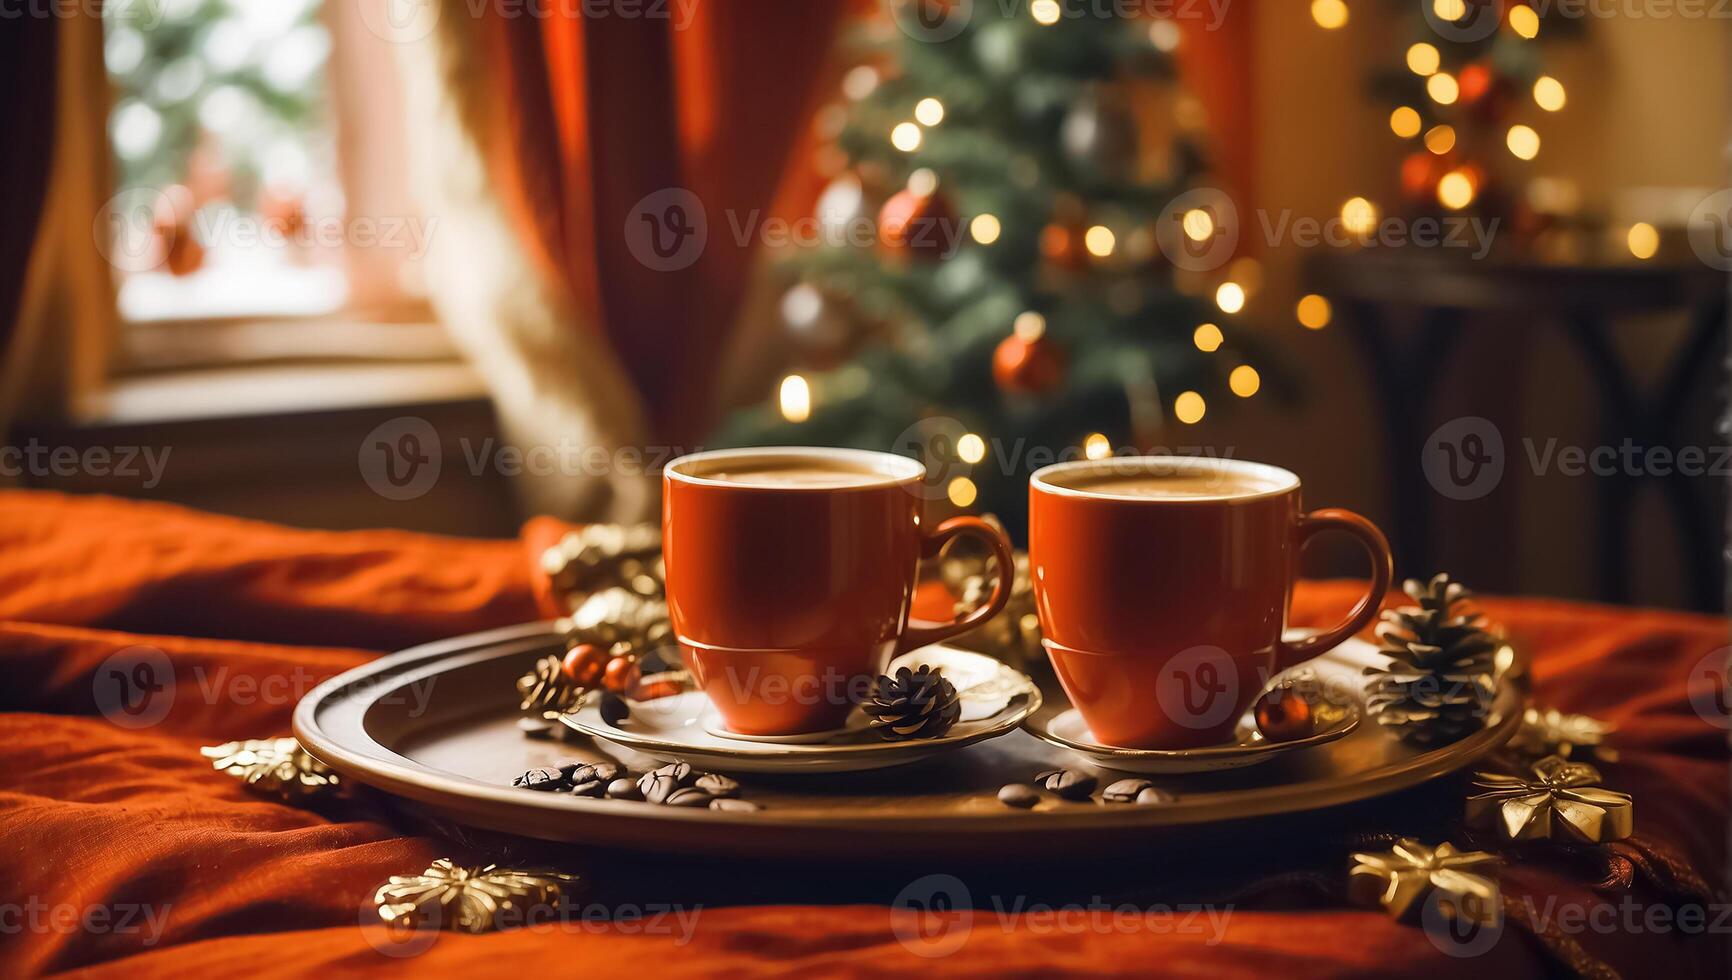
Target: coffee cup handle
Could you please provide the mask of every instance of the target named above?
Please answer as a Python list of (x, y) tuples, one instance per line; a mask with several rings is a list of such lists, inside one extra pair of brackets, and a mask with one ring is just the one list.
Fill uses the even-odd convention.
[(1300, 517), (1297, 528), (1297, 547), (1301, 548), (1315, 534), (1326, 531), (1341, 531), (1357, 539), (1371, 558), (1372, 573), (1369, 590), (1353, 608), (1344, 622), (1331, 629), (1294, 642), (1281, 641), (1277, 643), (1274, 670), (1280, 672), (1336, 646), (1365, 628), (1375, 617), (1388, 590), (1392, 576), (1392, 557), (1386, 538), (1378, 528), (1364, 517), (1343, 509), (1322, 509)]
[(940, 523), (925, 539), (923, 546), (925, 557), (935, 557), (952, 539), (965, 535), (971, 535), (984, 541), (991, 548), (998, 572), (996, 583), (988, 600), (960, 620), (949, 623), (935, 623), (911, 620), (895, 647), (898, 654), (939, 642), (977, 627), (1002, 611), (1008, 602), (1015, 572), (1014, 558), (1010, 541), (1004, 532), (981, 518), (972, 516), (957, 516)]

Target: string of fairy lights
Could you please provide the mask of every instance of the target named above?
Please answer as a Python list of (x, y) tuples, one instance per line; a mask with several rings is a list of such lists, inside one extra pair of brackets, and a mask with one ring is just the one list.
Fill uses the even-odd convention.
[[(1417, 140), (1424, 149), (1409, 156), (1403, 165), (1403, 187), (1423, 187), (1447, 211), (1458, 212), (1472, 207), (1481, 195), (1485, 174), (1471, 162), (1454, 165), (1437, 176), (1430, 173), (1433, 160), (1449, 158), (1463, 142), (1463, 134), (1448, 121), (1425, 125), (1426, 113), (1420, 105), (1397, 105), (1388, 116), (1389, 130), (1402, 141)], [(1451, 110), (1483, 95), (1494, 82), (1493, 72), (1483, 60), (1450, 69), (1438, 45), (1419, 40), (1404, 51), (1405, 69), (1424, 80), (1424, 94), (1432, 109)], [(1519, 42), (1535, 41), (1540, 35), (1543, 21), (1537, 8), (1524, 2), (1505, 3), (1498, 29)], [(1564, 83), (1552, 74), (1539, 74), (1523, 93), (1544, 116), (1563, 112), (1570, 100)], [(1503, 147), (1516, 161), (1529, 162), (1539, 157), (1543, 143), (1539, 130), (1526, 122), (1512, 122), (1499, 135)], [(1657, 256), (1661, 243), (1659, 230), (1650, 222), (1638, 221), (1621, 230), (1621, 245), (1631, 257), (1644, 262)], [(1377, 224), (1378, 208), (1364, 197), (1353, 197), (1343, 204), (1340, 215), (1347, 230), (1366, 234)], [(1348, 24), (1352, 13), (1345, 0), (1311, 0), (1310, 13), (1315, 25), (1327, 31), (1339, 30)], [(1438, 23), (1461, 23), (1473, 13), (1466, 0), (1421, 0), (1429, 3), (1432, 19)], [(1529, 185), (1529, 200), (1544, 196), (1574, 199), (1573, 185), (1565, 193), (1556, 179), (1536, 178)], [(1303, 310), (1300, 323), (1310, 326)]]
[[(1417, 157), (1433, 157), (1448, 167), (1429, 180), (1426, 193), (1448, 212), (1461, 212), (1475, 205), (1482, 193), (1485, 176), (1476, 164), (1454, 155), (1465, 139), (1450, 119), (1492, 84), (1490, 70), (1481, 62), (1447, 67), (1445, 53), (1436, 45), (1420, 40), (1406, 49), (1405, 68), (1423, 80), (1423, 103), (1396, 105), (1388, 115), (1388, 129), (1401, 141), (1418, 141)], [(929, 132), (945, 123), (946, 105), (934, 96), (918, 98), (886, 134), (890, 146), (904, 155), (920, 152)], [(1255, 258), (1241, 256), (1227, 266), (1225, 277), (1214, 285), (1213, 300), (1224, 324), (1241, 313), (1261, 283), (1262, 268)], [(819, 393), (802, 373), (790, 373), (780, 381), (779, 412), (788, 423), (808, 420)], [(1140, 233), (1096, 223), (1079, 228), (1081, 249), (1094, 259), (1108, 259), (1133, 245), (1132, 236)], [(1358, 238), (1374, 233), (1383, 211), (1370, 197), (1354, 195), (1338, 209), (1343, 229)], [(1542, 145), (1541, 133), (1529, 122), (1514, 122), (1500, 134), (1503, 148), (1518, 162), (1537, 159)], [(1550, 74), (1537, 76), (1525, 94), (1544, 115), (1564, 111), (1569, 99), (1564, 83)], [(1540, 34), (1541, 20), (1534, 8), (1519, 2), (1506, 5), (1499, 27), (1524, 42)], [(1309, 293), (1297, 299), (1293, 316), (1302, 329), (1317, 331), (1330, 325), (1334, 312), (1327, 297)], [(1209, 407), (1200, 391), (1186, 390), (1171, 397), (1168, 417), (1186, 426), (1202, 422)], [(1346, 26), (1353, 15), (1347, 0), (1312, 0), (1309, 13), (1317, 27), (1332, 32)], [(1004, 231), (1000, 217), (984, 211), (966, 219), (966, 234), (977, 246), (992, 247)], [(1181, 216), (1182, 232), (1195, 243), (1207, 243), (1217, 231), (1214, 215), (1201, 208)], [(1253, 398), (1262, 386), (1262, 378), (1254, 366), (1240, 363), (1229, 371), (1228, 388), (1236, 397)], [(1658, 252), (1659, 234), (1650, 224), (1638, 223), (1627, 231), (1629, 254), (1644, 260)], [(1196, 325), (1191, 339), (1198, 351), (1211, 354), (1224, 348), (1227, 333), (1219, 322)], [(1181, 33), (1171, 20), (1155, 19), (1149, 25), (1151, 42), (1163, 52), (1177, 49)], [(1028, 343), (1038, 342), (1046, 327), (1039, 313), (1028, 311), (1016, 318), (1011, 335)], [(1063, 8), (1057, 0), (1029, 0), (1027, 8), (1035, 23), (1048, 27), (1063, 20)], [(1424, 0), (1441, 21), (1459, 21), (1470, 14), (1466, 0)], [(1084, 434), (1079, 444), (1085, 457), (1096, 460), (1115, 453), (1110, 439), (1102, 432)], [(985, 458), (986, 440), (978, 433), (968, 433), (955, 445), (959, 458), (972, 464)], [(951, 503), (964, 508), (974, 502), (978, 489), (966, 476), (953, 479), (948, 490)], [(863, 65), (844, 80), (844, 92), (855, 86), (869, 92), (878, 80), (872, 68)], [(936, 182), (931, 170), (918, 169), (910, 176), (909, 187)]]

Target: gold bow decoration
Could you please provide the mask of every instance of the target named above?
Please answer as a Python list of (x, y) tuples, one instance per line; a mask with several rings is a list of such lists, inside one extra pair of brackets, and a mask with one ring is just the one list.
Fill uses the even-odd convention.
[(338, 775), (307, 752), (293, 736), (276, 738), (235, 741), (200, 748), (201, 755), (212, 761), (214, 769), (240, 779), (250, 789), (291, 802), (297, 802), (335, 791), (340, 783)]
[(1579, 749), (1601, 761), (1614, 762), (1618, 758), (1615, 751), (1602, 743), (1614, 727), (1588, 716), (1564, 713), (1556, 709), (1542, 709), (1530, 706), (1525, 710), (1521, 725), (1507, 745), (1510, 750), (1530, 758), (1541, 758), (1554, 755), (1568, 759)]
[(566, 534), (542, 554), (543, 570), (550, 578), (557, 594), (568, 609), (575, 610), (585, 596), (615, 588), (623, 589), (640, 596), (660, 597), (663, 591), (664, 573), (661, 553), (662, 543), (661, 528), (656, 524), (591, 524)]
[[(1036, 673), (1047, 665), (1026, 552), (1017, 550), (1015, 557), (1010, 596), (1002, 613), (983, 624), (948, 641), (959, 647), (986, 654), (1025, 673)], [(1000, 571), (989, 555), (972, 553), (959, 555), (946, 553), (933, 564), (937, 576), (957, 599), (954, 605), (954, 614), (959, 619), (986, 602), (990, 596)], [(1003, 525), (995, 515), (987, 514), (982, 518), (1002, 531)]]
[[(665, 595), (665, 569), (661, 553), (661, 531), (658, 524), (592, 524), (568, 533), (542, 553), (542, 566), (568, 615), (557, 621), (568, 653), (584, 645), (598, 648), (593, 669), (572, 674), (558, 654), (542, 657), (515, 684), (523, 712), (549, 720), (574, 710), (600, 684), (604, 667), (617, 659), (629, 665), (615, 693), (631, 688), (639, 693), (683, 688), (687, 680), (683, 671), (666, 669), (678, 663)], [(641, 672), (654, 668), (657, 673), (643, 678)]]
[(1348, 882), (1349, 897), (1354, 903), (1368, 907), (1382, 907), (1392, 918), (1409, 920), (1418, 915), (1428, 901), (1436, 901), (1444, 915), (1487, 925), (1495, 923), (1500, 911), (1500, 889), (1493, 875), (1499, 858), (1487, 852), (1461, 852), (1446, 842), (1432, 848), (1413, 838), (1401, 838), (1386, 852), (1354, 852)]
[(556, 902), (565, 891), (579, 881), (578, 876), (545, 869), (505, 869), (492, 864), (482, 867), (464, 867), (447, 858), (440, 858), (419, 875), (394, 876), (378, 888), (374, 896), (382, 922), (395, 927), (436, 928), (478, 934), (526, 922), (531, 908)]
[(1628, 794), (1600, 788), (1601, 775), (1593, 766), (1554, 755), (1532, 764), (1529, 777), (1487, 772), (1476, 772), (1473, 784), (1485, 791), (1471, 796), (1466, 801), (1466, 820), (1472, 826), (1492, 830), (1511, 841), (1568, 840), (1589, 843), (1604, 843), (1629, 837), (1633, 829), (1633, 798)]

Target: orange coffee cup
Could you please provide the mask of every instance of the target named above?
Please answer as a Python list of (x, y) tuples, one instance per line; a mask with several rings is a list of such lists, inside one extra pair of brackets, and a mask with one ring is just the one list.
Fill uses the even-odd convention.
[[(664, 470), (663, 528), (665, 572), (671, 622), (687, 664), (731, 731), (747, 735), (795, 735), (839, 728), (892, 656), (974, 628), (1001, 611), (1008, 597), (1012, 547), (1002, 532), (976, 517), (960, 516), (929, 527), (922, 522), (924, 466), (912, 459), (884, 453), (823, 448), (764, 448), (706, 452), (675, 459)], [(919, 561), (962, 534), (978, 537), (993, 549), (1001, 574), (989, 601), (960, 621), (943, 624), (910, 621)]]
[[(1184, 748), (1223, 743), (1269, 676), (1339, 644), (1371, 622), (1392, 576), (1391, 557), (1384, 535), (1365, 518), (1345, 510), (1302, 511), (1300, 478), (1287, 470), (1252, 462), (1188, 457), (1123, 457), (1056, 464), (1039, 470), (1031, 477), (1029, 559), (1044, 642), (1063, 687), (1098, 741), (1128, 748)], [(1338, 626), (1296, 642), (1282, 640), (1301, 547), (1312, 535), (1325, 530), (1340, 530), (1358, 539), (1372, 560), (1369, 590)]]

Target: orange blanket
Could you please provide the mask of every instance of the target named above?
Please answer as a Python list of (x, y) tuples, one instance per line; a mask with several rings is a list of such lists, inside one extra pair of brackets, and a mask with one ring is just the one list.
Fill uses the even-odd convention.
[[(199, 757), (201, 744), (287, 733), (294, 701), (316, 682), (389, 649), (548, 615), (530, 555), (559, 531), (551, 522), (531, 523), (522, 542), (472, 542), (393, 532), (316, 533), (108, 499), (17, 492), (0, 494), (0, 914), (0, 974), (15, 976), (74, 970), (137, 976), (327, 974), (404, 965), (374, 950), (358, 923), (375, 887), (391, 875), (416, 872), (439, 855), (465, 856), (469, 844), (414, 833), (380, 812), (342, 803), (299, 809), (257, 797)], [(1576, 923), (1550, 951), (1513, 927), (1485, 954), (1465, 962), (1445, 954), (1419, 930), (1314, 894), (1282, 907), (1244, 906), (1198, 928), (1092, 926), (1027, 908), (1044, 900), (1038, 879), (1002, 903), (977, 894), (971, 929), (954, 955), (925, 959), (900, 942), (885, 904), (717, 905), (733, 882), (759, 902), (795, 895), (835, 903), (855, 902), (842, 875), (781, 886), (750, 869), (707, 868), (707, 887), (682, 879), (677, 864), (631, 882), (631, 865), (609, 869), (639, 902), (677, 903), (687, 915), (650, 929), (626, 915), (573, 928), (533, 928), (486, 936), (442, 934), (409, 966), (429, 970), (547, 970), (588, 975), (861, 974), (916, 977), (929, 971), (998, 976), (1062, 971), (1259, 978), (1355, 975), (1542, 974), (1574, 946), (1577, 968), (1601, 962), (1629, 976), (1726, 977), (1727, 923), (1706, 910), (1709, 935), (1640, 925), (1668, 892), (1641, 874), (1630, 888), (1592, 888), (1592, 870), (1523, 862), (1504, 869), (1504, 889), (1538, 910), (1625, 908), (1607, 927)], [(1725, 623), (1706, 617), (1527, 600), (1487, 600), (1488, 611), (1534, 653), (1538, 701), (1617, 723), (1621, 762), (1604, 767), (1610, 784), (1636, 794), (1637, 832), (1718, 885), (1726, 857), (1727, 736), (1693, 710), (1685, 692), (1689, 671), (1727, 642)], [(153, 646), (172, 658), (177, 692), (167, 716), (147, 727), (120, 728), (97, 711), (101, 664), (117, 650)], [(1295, 602), (1298, 625), (1334, 617), (1355, 585), (1307, 584)]]

